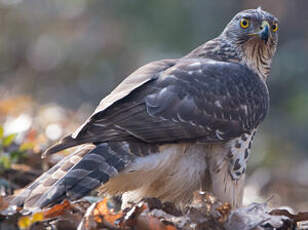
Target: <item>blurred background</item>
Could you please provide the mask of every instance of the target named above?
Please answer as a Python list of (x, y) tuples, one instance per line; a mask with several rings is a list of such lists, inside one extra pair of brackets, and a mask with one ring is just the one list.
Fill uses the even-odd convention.
[(278, 52), (274, 59), (271, 76), (268, 81), (271, 95), (271, 106), (270, 113), (257, 136), (250, 161), (245, 194), (245, 204), (269, 199), (272, 206), (282, 205), (303, 210), (308, 209), (308, 50), (308, 0), (261, 0), (257, 1), (241, 0), (215, 0), (172, 1), (160, 0), (151, 1), (137, 0), (120, 0), (116, 1), (96, 0), (0, 0), (0, 171), (1, 183), (6, 185), (6, 189), (2, 189), (2, 194), (6, 193), (8, 188), (17, 189), (28, 183), (57, 160), (61, 159), (61, 155), (55, 155), (52, 162), (42, 163), (39, 156), (40, 151), (63, 135), (74, 130), (91, 113), (102, 97), (106, 96), (114, 87), (130, 73), (142, 65), (158, 59), (181, 57), (197, 46), (219, 34), (227, 23), (238, 11), (259, 6), (272, 13), (280, 19)]

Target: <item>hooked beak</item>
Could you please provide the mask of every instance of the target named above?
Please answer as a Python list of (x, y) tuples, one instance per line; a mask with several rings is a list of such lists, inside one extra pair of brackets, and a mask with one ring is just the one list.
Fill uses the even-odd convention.
[(256, 33), (250, 34), (248, 35), (255, 35), (259, 36), (261, 40), (262, 40), (267, 44), (270, 34), (270, 26), (268, 22), (267, 21), (263, 21), (260, 28), (260, 31)]

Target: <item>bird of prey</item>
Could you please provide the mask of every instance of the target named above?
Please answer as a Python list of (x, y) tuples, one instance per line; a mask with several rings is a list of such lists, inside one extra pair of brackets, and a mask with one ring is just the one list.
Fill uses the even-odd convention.
[(269, 103), (269, 95), (266, 82), (270, 72), (272, 58), (275, 52), (278, 40), (278, 19), (269, 13), (259, 8), (241, 11), (229, 22), (219, 36), (205, 43), (179, 59), (168, 59), (152, 62), (140, 68), (131, 74), (106, 97), (102, 100), (92, 115), (75, 131), (47, 150), (45, 156), (71, 147), (80, 145), (79, 149), (66, 157), (37, 179), (12, 200), (10, 204), (34, 210), (49, 206), (67, 199), (74, 200), (84, 196), (94, 189), (110, 195), (122, 195), (123, 204), (138, 201), (145, 197), (156, 197), (164, 201), (171, 201), (181, 206), (189, 203), (195, 190), (204, 189), (211, 192), (222, 201), (230, 202), (235, 207), (241, 206), (246, 166), (253, 138), (259, 125), (264, 119), (268, 111)]

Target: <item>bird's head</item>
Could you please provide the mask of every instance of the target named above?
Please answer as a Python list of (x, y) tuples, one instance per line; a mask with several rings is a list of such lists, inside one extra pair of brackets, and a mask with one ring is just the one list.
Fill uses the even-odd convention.
[(278, 33), (279, 27), (277, 18), (271, 14), (263, 10), (259, 7), (258, 9), (250, 9), (242, 11), (235, 15), (234, 17), (226, 27), (222, 33), (220, 37), (223, 37), (225, 39), (235, 47), (242, 53), (242, 57), (247, 63), (247, 65), (253, 68), (257, 68), (257, 70), (263, 72), (262, 74), (268, 75), (269, 70), (272, 58), (275, 52), (278, 41)]
[(257, 43), (260, 43), (273, 49), (276, 47), (278, 39), (278, 19), (271, 14), (263, 10), (260, 7), (256, 9), (250, 9), (242, 11), (235, 15), (234, 17), (226, 27), (223, 32), (222, 35), (226, 37), (230, 41), (239, 45), (243, 45), (247, 42), (253, 41)]

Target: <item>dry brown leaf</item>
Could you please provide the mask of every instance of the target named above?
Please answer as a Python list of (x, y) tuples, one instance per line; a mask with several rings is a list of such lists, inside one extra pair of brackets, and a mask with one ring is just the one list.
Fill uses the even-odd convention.
[(167, 225), (163, 223), (157, 218), (152, 216), (146, 215), (139, 215), (136, 219), (135, 223), (134, 228), (138, 230), (176, 230), (176, 227), (172, 225), (168, 224)]
[(218, 219), (219, 222), (222, 223), (226, 222), (228, 217), (230, 213), (232, 208), (230, 203), (225, 202), (224, 204), (216, 208), (216, 209), (221, 215)]
[(8, 208), (9, 204), (9, 202), (10, 198), (6, 196), (0, 196), (0, 212)]
[(295, 223), (300, 224), (301, 224), (300, 222), (306, 223), (308, 220), (308, 212), (300, 212), (296, 214), (291, 214), (288, 210), (284, 209), (275, 209), (270, 212), (271, 215), (278, 216), (285, 216), (289, 218), (295, 222)]
[(103, 200), (97, 203), (93, 211), (94, 220), (98, 223), (106, 223), (106, 222), (112, 226), (115, 226), (115, 221), (122, 217), (122, 215), (123, 215), (121, 211), (117, 213), (112, 210), (109, 209), (107, 204), (108, 202), (108, 198), (104, 198)]
[(72, 209), (72, 207), (69, 201), (68, 200), (64, 200), (61, 204), (57, 204), (52, 207), (49, 209), (43, 212), (44, 219), (48, 219), (57, 217), (62, 215), (68, 210)]
[(154, 204), (154, 199), (145, 199), (145, 201), (143, 201), (134, 206), (126, 211), (126, 215), (124, 216), (123, 217), (121, 222), (120, 223), (121, 228), (123, 229), (128, 227), (132, 227), (133, 229), (140, 230), (176, 230), (176, 227), (174, 225), (168, 224), (163, 223), (160, 219), (156, 217), (151, 214), (151, 209), (154, 208), (154, 209), (159, 208), (160, 211), (163, 206), (159, 201), (159, 204)]
[(146, 203), (142, 202), (139, 203), (130, 208), (125, 210), (125, 216), (124, 214), (119, 222), (119, 226), (120, 224), (121, 228), (124, 228), (126, 226), (135, 226), (136, 224), (136, 220), (137, 218), (143, 211), (148, 210), (148, 206)]

